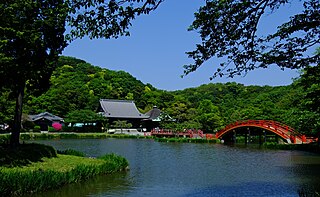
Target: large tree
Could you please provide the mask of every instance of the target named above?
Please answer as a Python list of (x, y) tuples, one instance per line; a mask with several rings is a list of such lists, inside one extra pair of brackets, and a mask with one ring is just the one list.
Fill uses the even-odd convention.
[(201, 7), (195, 15), (195, 19), (189, 29), (197, 32), (201, 35), (202, 42), (196, 45), (196, 50), (187, 53), (189, 57), (193, 59), (194, 63), (185, 66), (185, 75), (198, 69), (203, 63), (212, 58), (216, 58), (220, 60), (213, 74), (211, 79), (218, 76), (225, 76), (232, 77), (236, 75), (240, 75), (257, 68), (265, 68), (273, 64), (278, 66), (282, 69), (287, 68), (294, 69), (298, 69), (315, 64), (320, 61), (319, 54), (310, 54), (310, 49), (314, 49), (320, 42), (320, 0), (303, 0), (303, 10), (299, 13), (290, 17), (288, 21), (277, 27), (277, 29), (274, 33), (268, 34), (258, 33), (260, 23), (263, 16), (267, 17), (278, 11), (279, 7), (288, 6), (293, 2), (297, 3), (297, 0), (207, 0), (205, 5)]
[(67, 14), (67, 7), (63, 1), (38, 1), (11, 0), (0, 3), (0, 19), (0, 70), (1, 76), (0, 81), (1, 87), (7, 87), (12, 91), (12, 96), (16, 98), (16, 103), (14, 119), (10, 126), (12, 130), (11, 141), (12, 146), (19, 144), (19, 135), (21, 126), (22, 106), (25, 88), (27, 83), (33, 89), (40, 89), (45, 88), (48, 84), (48, 78), (54, 67), (52, 61), (56, 59), (66, 45), (64, 37), (65, 27), (65, 21)]
[[(301, 85), (304, 91), (303, 94), (303, 98), (302, 105), (304, 109), (299, 113), (303, 114), (298, 118), (303, 119), (307, 119), (304, 122), (310, 123), (306, 126), (308, 126), (312, 132), (312, 134), (318, 134), (320, 137), (320, 62), (315, 66), (309, 66), (304, 69), (302, 74), (299, 80), (298, 79), (298, 84)], [(316, 54), (320, 55), (320, 48), (318, 48)]]
[[(44, 91), (49, 85), (49, 78), (55, 67), (55, 63), (59, 55), (70, 41), (87, 36), (90, 38), (117, 38), (118, 36), (129, 35), (128, 29), (131, 25), (131, 21), (137, 16), (143, 14), (147, 14), (158, 7), (162, 0), (78, 0), (7, 0), (0, 3), (0, 89), (5, 87), (10, 89), (16, 101), (15, 113), (12, 128), (11, 143), (14, 147), (19, 144), (19, 138), (21, 127), (22, 105), (26, 84), (35, 94), (37, 90)], [(70, 32), (66, 32), (66, 26), (69, 27)]]

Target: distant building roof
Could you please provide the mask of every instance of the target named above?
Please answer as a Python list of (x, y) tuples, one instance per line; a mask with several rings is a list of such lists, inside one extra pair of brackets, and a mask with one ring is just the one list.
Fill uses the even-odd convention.
[(134, 102), (135, 101), (127, 100), (118, 100), (104, 99), (100, 99), (100, 106), (104, 113), (103, 113), (106, 117), (113, 118), (128, 118), (145, 119), (149, 117), (145, 115), (140, 113), (137, 108)]
[(63, 118), (59, 117), (48, 112), (44, 112), (36, 115), (29, 115), (29, 117), (31, 121), (35, 121), (43, 119), (46, 119), (53, 122), (58, 122), (62, 121), (62, 122), (64, 121)]
[(146, 113), (144, 114), (149, 117), (148, 118), (147, 120), (151, 120), (155, 122), (166, 121), (174, 121), (176, 120), (172, 118), (166, 113), (157, 108), (157, 106), (154, 106), (153, 109), (152, 109)]
[(147, 118), (150, 119), (153, 121), (161, 121), (160, 117), (161, 113), (161, 110), (156, 107), (158, 106), (154, 106), (153, 109), (152, 109), (146, 113), (144, 114), (149, 117)]

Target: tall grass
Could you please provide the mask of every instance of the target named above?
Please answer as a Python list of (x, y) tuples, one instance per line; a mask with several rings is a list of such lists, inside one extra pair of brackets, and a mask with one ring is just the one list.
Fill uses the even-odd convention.
[(45, 159), (45, 161), (21, 168), (0, 168), (0, 195), (5, 196), (22, 195), (22, 194), (39, 192), (59, 187), (66, 184), (77, 182), (87, 179), (100, 174), (106, 174), (111, 173), (125, 169), (128, 165), (127, 160), (117, 155), (112, 154), (110, 155), (106, 155), (99, 159), (83, 158), (75, 156), (63, 155), (58, 155), (58, 158), (50, 159)]
[(20, 195), (28, 193), (33, 193), (59, 187), (66, 184), (81, 181), (100, 174), (106, 174), (125, 169), (128, 167), (128, 160), (114, 154), (105, 155), (97, 159), (84, 157), (84, 153), (74, 150), (68, 149), (64, 151), (58, 151), (64, 154), (57, 154), (57, 151), (53, 147), (41, 144), (33, 144), (23, 144), (13, 149), (6, 144), (0, 145), (0, 196), (9, 196)]
[(71, 149), (67, 149), (62, 151), (58, 150), (57, 151), (58, 154), (71, 155), (82, 157), (83, 157), (87, 156), (82, 152), (75, 150)]

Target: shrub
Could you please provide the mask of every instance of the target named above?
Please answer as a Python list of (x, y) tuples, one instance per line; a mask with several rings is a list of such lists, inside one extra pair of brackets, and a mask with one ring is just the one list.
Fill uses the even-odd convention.
[(55, 132), (56, 131), (53, 127), (49, 126), (48, 131), (51, 132)]
[(35, 131), (33, 132), (40, 132), (40, 126), (39, 125), (35, 125), (33, 130)]
[(35, 126), (34, 122), (30, 121), (26, 121), (24, 122), (23, 123), (23, 128), (27, 129), (25, 130), (33, 129)]

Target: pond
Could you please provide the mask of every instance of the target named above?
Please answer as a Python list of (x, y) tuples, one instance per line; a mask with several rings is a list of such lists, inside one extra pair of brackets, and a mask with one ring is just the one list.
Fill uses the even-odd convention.
[(54, 146), (57, 150), (74, 149), (84, 152), (88, 156), (96, 157), (108, 153), (115, 153), (128, 159), (130, 166), (130, 171), (117, 173), (110, 175), (100, 176), (80, 183), (68, 185), (57, 190), (46, 192), (32, 196), (43, 197), (80, 197), (85, 196), (96, 197), (119, 196), (164, 196), (168, 197), (219, 196), (299, 196), (299, 192), (309, 193), (320, 190), (320, 155), (297, 151), (266, 150), (249, 147), (232, 147), (220, 144), (170, 143), (157, 142), (149, 139), (110, 139), (90, 139), (40, 140), (35, 142)]

